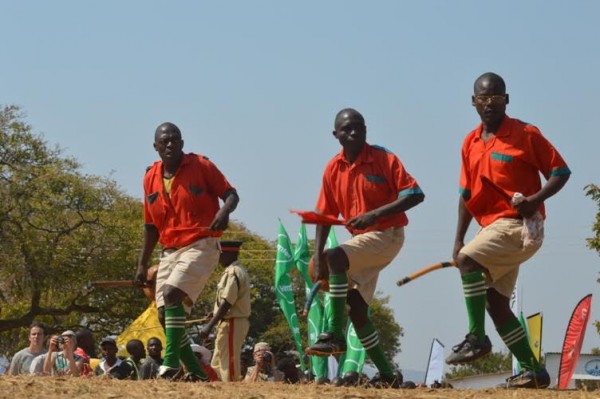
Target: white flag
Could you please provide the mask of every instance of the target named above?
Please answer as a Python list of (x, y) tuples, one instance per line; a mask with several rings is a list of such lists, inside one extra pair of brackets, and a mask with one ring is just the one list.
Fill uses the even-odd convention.
[(435, 381), (442, 382), (443, 371), (444, 361), (444, 347), (442, 343), (437, 339), (433, 339), (429, 361), (427, 370), (425, 378), (425, 386), (431, 386)]

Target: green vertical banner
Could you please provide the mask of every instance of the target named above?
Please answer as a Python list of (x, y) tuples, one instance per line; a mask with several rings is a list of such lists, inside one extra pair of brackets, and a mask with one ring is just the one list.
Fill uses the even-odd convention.
[[(339, 363), (338, 376), (343, 376), (350, 372), (356, 372), (361, 373), (365, 362), (366, 353), (359, 339), (351, 322), (349, 321), (346, 330), (347, 352), (339, 358)], [(339, 246), (335, 232), (333, 228), (331, 228), (326, 244), (326, 248), (333, 248)], [(328, 311), (327, 300), (325, 302), (325, 319), (328, 320), (329, 313)]]
[(349, 321), (346, 333), (347, 349), (343, 362), (340, 361), (341, 366), (339, 376), (343, 376), (351, 372), (361, 373), (365, 362), (366, 352), (364, 349), (360, 340), (356, 334), (353, 324)]
[(289, 274), (294, 265), (294, 258), (288, 233), (280, 221), (278, 231), (274, 286), (276, 298), (289, 325), (300, 357), (301, 370), (305, 371), (305, 365), (302, 356), (303, 352), (302, 343), (291, 282)]
[[(294, 253), (294, 260), (297, 268), (305, 280), (305, 292), (308, 296), (314, 284), (309, 276), (308, 267), (311, 258), (305, 224), (302, 222)], [(318, 335), (322, 332), (323, 318), (323, 308), (320, 296), (317, 294), (312, 303), (308, 313), (307, 325), (308, 335), (308, 346), (313, 344), (318, 340)], [(327, 376), (327, 357), (311, 356), (311, 371), (318, 380)]]

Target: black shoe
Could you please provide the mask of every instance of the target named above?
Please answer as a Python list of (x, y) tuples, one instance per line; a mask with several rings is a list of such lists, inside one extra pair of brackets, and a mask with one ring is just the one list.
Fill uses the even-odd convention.
[(188, 372), (188, 374), (187, 372), (183, 378), (184, 383), (185, 382), (207, 382), (209, 381), (207, 376), (202, 376)]
[(332, 379), (330, 384), (337, 387), (343, 386), (343, 378), (341, 377), (337, 377), (337, 376)]
[(310, 355), (322, 356), (326, 356), (338, 354), (342, 354), (346, 352), (346, 343), (344, 339), (335, 338), (331, 332), (325, 332), (320, 334), (318, 340), (313, 345), (305, 349), (305, 354)]
[(183, 372), (180, 368), (174, 368), (162, 365), (160, 365), (158, 371), (158, 378), (161, 379), (173, 381), (179, 380), (182, 376)]
[(326, 377), (322, 377), (315, 380), (315, 381), (317, 385), (322, 385), (329, 384), (330, 382), (330, 380)]
[(401, 388), (403, 381), (403, 375), (399, 371), (395, 371), (392, 376), (385, 376), (378, 374), (369, 381), (368, 386), (373, 388), (384, 389), (388, 388), (397, 389)]
[(463, 364), (472, 362), (491, 352), (492, 346), (488, 336), (486, 335), (484, 341), (479, 341), (476, 335), (472, 334), (466, 334), (465, 340), (452, 348), (453, 353), (446, 359), (446, 363), (450, 365)]
[(360, 374), (357, 372), (352, 371), (347, 373), (342, 377), (342, 385), (348, 387), (355, 387), (359, 386), (361, 382), (360, 379)]
[(547, 370), (543, 369), (536, 372), (531, 370), (525, 370), (518, 374), (507, 379), (505, 385), (503, 383), (501, 387), (509, 389), (518, 388), (525, 388), (542, 389), (547, 388), (550, 384), (550, 377)]

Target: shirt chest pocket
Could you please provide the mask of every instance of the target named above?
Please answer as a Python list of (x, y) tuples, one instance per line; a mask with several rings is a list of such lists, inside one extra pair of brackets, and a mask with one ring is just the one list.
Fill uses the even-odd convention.
[(388, 183), (386, 179), (383, 175), (379, 174), (364, 174), (361, 184), (361, 188), (364, 194), (369, 198), (375, 194), (388, 193), (389, 189)]
[(517, 173), (519, 169), (519, 160), (517, 156), (506, 152), (495, 151), (490, 153), (489, 158), (491, 173), (497, 177), (495, 178), (512, 177), (516, 171)]

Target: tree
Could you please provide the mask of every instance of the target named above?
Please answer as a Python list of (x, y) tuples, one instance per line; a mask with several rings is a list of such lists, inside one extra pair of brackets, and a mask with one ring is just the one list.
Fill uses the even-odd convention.
[[(595, 234), (595, 236), (587, 239), (587, 246), (591, 249), (596, 250), (600, 256), (600, 187), (594, 184), (590, 184), (585, 187), (586, 192), (586, 196), (590, 196), (594, 202), (595, 200), (597, 207), (597, 212), (594, 224), (592, 229)], [(595, 321), (595, 327), (600, 335), (600, 321)], [(600, 282), (600, 279), (597, 280)]]
[(80, 172), (80, 165), (73, 159), (61, 156), (61, 149), (51, 147), (25, 123), (18, 106), (5, 106), (0, 108), (0, 338), (0, 351), (5, 351), (34, 319), (44, 322), (53, 330), (72, 328), (82, 323), (83, 315), (96, 314), (82, 324), (94, 325), (95, 330), (116, 331), (130, 320), (131, 309), (143, 308), (145, 300), (132, 290), (115, 292), (87, 290), (84, 282), (102, 279), (131, 279), (137, 255), (136, 243), (141, 241), (140, 202), (122, 193), (115, 182), (106, 178), (85, 175)]
[(510, 371), (512, 368), (512, 355), (509, 351), (505, 353), (501, 352), (491, 352), (491, 353), (469, 364), (457, 366), (453, 366), (449, 372), (445, 374), (445, 379), (448, 380), (475, 375), (486, 374)]

